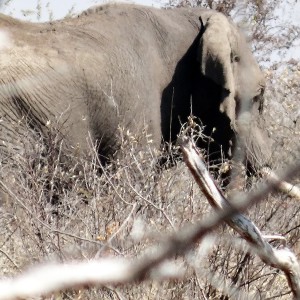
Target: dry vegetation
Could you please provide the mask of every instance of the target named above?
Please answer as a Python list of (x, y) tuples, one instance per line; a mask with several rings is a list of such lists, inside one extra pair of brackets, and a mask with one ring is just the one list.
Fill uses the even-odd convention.
[[(120, 129), (122, 144), (122, 156), (112, 164), (103, 169), (92, 147), (89, 155), (79, 158), (62, 155), (62, 142), (57, 135), (49, 134), (46, 148), (45, 143), (33, 136), (32, 146), (20, 156), (17, 152), (11, 164), (2, 165), (2, 179), (7, 193), (2, 197), (1, 216), (1, 276), (9, 276), (17, 274), (35, 264), (42, 262), (68, 262), (75, 259), (81, 260), (110, 257), (122, 257), (131, 258), (138, 257), (151, 246), (156, 246), (169, 234), (180, 230), (184, 225), (197, 222), (213, 214), (212, 210), (194, 182), (184, 163), (179, 161), (175, 166), (157, 172), (157, 160), (160, 154), (152, 149), (150, 137), (145, 151), (139, 139)], [(224, 226), (211, 234), (182, 258), (178, 257), (175, 262), (186, 268), (185, 275), (174, 280), (150, 281), (116, 288), (111, 286), (62, 292), (44, 299), (128, 299), (184, 299), (227, 299), (228, 293), (239, 299), (265, 299), (269, 297), (291, 298), (286, 280), (282, 273), (265, 265), (254, 255), (249, 253), (248, 248), (229, 227)], [(280, 234), (286, 238), (289, 246), (298, 254), (297, 244), (299, 232), (299, 202), (276, 193), (251, 209), (248, 215), (265, 234)]]
[[(134, 258), (140, 256), (148, 247), (157, 245), (170, 233), (178, 231), (186, 224), (195, 223), (211, 215), (212, 211), (183, 162), (179, 161), (173, 166), (159, 170), (157, 162), (161, 153), (151, 148), (151, 135), (146, 143), (120, 128), (121, 154), (110, 166), (102, 167), (92, 146), (89, 154), (84, 157), (75, 157), (65, 149), (66, 142), (62, 142), (57, 129), (53, 125), (43, 139), (30, 131), (23, 142), (27, 145), (22, 153), (11, 148), (10, 160), (0, 160), (2, 190), (0, 213), (0, 260), (2, 277), (13, 276), (40, 262), (63, 262), (110, 257)], [(190, 253), (175, 259), (177, 264), (186, 268), (184, 276), (171, 280), (149, 280), (125, 286), (107, 286), (96, 288), (84, 288), (56, 293), (41, 299), (248, 299), (291, 299), (291, 294), (283, 273), (262, 263), (227, 225), (213, 232), (198, 244), (191, 247)], [(280, 169), (295, 161), (299, 161), (300, 120), (299, 101), (300, 63), (291, 62), (287, 65), (273, 67), (266, 72), (268, 83), (265, 109), (269, 132), (274, 142), (274, 166)], [(266, 234), (279, 234), (285, 237), (288, 245), (300, 257), (299, 236), (300, 232), (299, 201), (274, 192), (263, 201), (254, 205), (246, 214)], [(299, 175), (293, 182), (300, 185)]]

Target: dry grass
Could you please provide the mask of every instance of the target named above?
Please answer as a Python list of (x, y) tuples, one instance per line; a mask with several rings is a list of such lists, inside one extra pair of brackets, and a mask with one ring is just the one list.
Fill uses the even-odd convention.
[[(141, 254), (148, 246), (155, 245), (169, 233), (178, 230), (187, 223), (194, 223), (213, 213), (206, 200), (198, 189), (183, 162), (178, 162), (170, 168), (162, 168), (159, 173), (157, 162), (161, 153), (151, 148), (150, 136), (145, 151), (145, 143), (121, 129), (120, 136), (122, 147), (120, 156), (111, 164), (103, 168), (100, 164), (93, 148), (85, 157), (74, 157), (62, 147), (61, 140), (53, 128), (47, 136), (47, 148), (44, 141), (34, 138), (33, 147), (28, 147), (22, 154), (16, 153), (13, 160), (2, 168), (2, 178), (4, 184), (1, 211), (0, 254), (1, 276), (11, 276), (38, 262), (53, 261), (65, 262), (74, 259), (88, 259), (110, 256), (135, 257)], [(177, 258), (177, 262), (187, 267), (187, 272), (184, 278), (162, 282), (150, 281), (138, 283), (133, 286), (95, 288), (64, 292), (56, 295), (54, 299), (212, 299), (227, 299), (226, 290), (234, 294), (234, 298), (245, 299), (245, 293), (252, 299), (264, 299), (277, 296), (282, 300), (289, 291), (284, 277), (275, 270), (269, 268), (248, 252), (247, 248), (228, 227), (224, 226), (207, 238), (184, 258)], [(266, 233), (284, 235), (297, 252), (299, 231), (299, 203), (278, 194), (274, 194), (250, 210), (249, 217)]]
[[(1, 276), (12, 276), (39, 262), (52, 261), (64, 262), (76, 259), (88, 259), (111, 256), (126, 257), (137, 257), (150, 245), (155, 245), (170, 232), (177, 231), (187, 223), (194, 223), (211, 214), (212, 210), (194, 182), (184, 163), (178, 160), (173, 166), (169, 158), (164, 160), (168, 166), (161, 169), (157, 163), (162, 154), (151, 146), (151, 137), (144, 132), (141, 139), (120, 128), (121, 151), (112, 163), (104, 167), (100, 164), (92, 144), (86, 156), (73, 157), (74, 149), (69, 149), (59, 133), (59, 128), (51, 127), (42, 137), (30, 128), (18, 136), (18, 148), (10, 147), (6, 157), (1, 160), (1, 176), (2, 188), (0, 214), (0, 250)], [(225, 225), (191, 250), (184, 258), (176, 258), (177, 262), (187, 267), (186, 275), (176, 280), (148, 281), (131, 286), (94, 288), (62, 292), (44, 299), (227, 299), (227, 291), (234, 294), (233, 299), (245, 299), (245, 294), (251, 299), (287, 299), (291, 297), (286, 281), (281, 273), (264, 265), (259, 259), (249, 253), (248, 247)], [(269, 72), (269, 82), (275, 82), (267, 94), (266, 113), (270, 133), (275, 142), (273, 164), (279, 168), (299, 158), (299, 117), (296, 110), (299, 87), (294, 83), (299, 81), (299, 66), (294, 66), (293, 72), (285, 72), (279, 77)], [(274, 192), (263, 202), (257, 204), (249, 210), (248, 215), (265, 234), (282, 234), (296, 254), (300, 254), (299, 239), (299, 202)], [(300, 178), (295, 178), (294, 183), (300, 183)], [(253, 189), (257, 180), (253, 180)]]

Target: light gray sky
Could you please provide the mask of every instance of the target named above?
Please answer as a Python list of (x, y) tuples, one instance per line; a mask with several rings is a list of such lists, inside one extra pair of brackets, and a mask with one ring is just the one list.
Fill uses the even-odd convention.
[[(1, 12), (12, 15), (17, 18), (26, 19), (36, 20), (36, 14), (27, 17), (23, 15), (22, 11), (31, 10), (35, 12), (37, 11), (37, 6), (39, 3), (42, 8), (42, 12), (41, 21), (47, 21), (49, 18), (49, 11), (52, 11), (55, 19), (59, 19), (64, 17), (74, 5), (74, 12), (78, 13), (87, 8), (94, 5), (112, 2), (121, 2), (134, 3), (159, 7), (162, 3), (166, 3), (168, 0), (118, 0), (114, 1), (108, 0), (0, 0), (1, 6)], [(290, 3), (294, 1), (289, 1), (283, 0), (280, 10), (281, 17), (294, 23), (300, 25), (300, 1), (298, 1), (292, 5)]]
[[(73, 6), (74, 12), (78, 13), (92, 6), (99, 4), (107, 3), (113, 1), (103, 0), (39, 0), (11, 0), (7, 5), (2, 3), (1, 12), (3, 13), (11, 15), (17, 18), (34, 21), (38, 20), (37, 19), (37, 7), (40, 3), (41, 9), (41, 14), (40, 21), (49, 21), (49, 12), (52, 12), (54, 19), (59, 19), (64, 17)], [(133, 1), (127, 0), (123, 0), (123, 2), (132, 3), (136, 3), (146, 5), (150, 5), (158, 7), (160, 6), (162, 1), (156, 0), (137, 0)], [(24, 16), (24, 12), (30, 10), (36, 13), (30, 15)], [(121, 0), (113, 2), (121, 2)], [(7, 2), (7, 0), (2, 2)]]

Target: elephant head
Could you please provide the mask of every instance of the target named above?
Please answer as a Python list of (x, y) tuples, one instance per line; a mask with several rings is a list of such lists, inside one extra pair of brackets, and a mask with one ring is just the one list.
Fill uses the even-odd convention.
[[(248, 159), (252, 160), (252, 164), (261, 164), (265, 163), (269, 156), (268, 147), (264, 142), (263, 133), (258, 129), (259, 117), (263, 110), (263, 103), (264, 99), (263, 95), (265, 87), (265, 80), (263, 75), (249, 48), (243, 35), (235, 25), (227, 18), (223, 14), (217, 13), (209, 17), (204, 24), (200, 16), (202, 36), (200, 37), (198, 58), (200, 66), (200, 71), (203, 76), (210, 79), (220, 87), (220, 101), (217, 108), (223, 115), (227, 116), (234, 137), (238, 134), (242, 137)], [(261, 156), (265, 156), (263, 160)]]
[(222, 14), (213, 14), (207, 21), (205, 25), (200, 17), (203, 34), (200, 40), (199, 55), (200, 68), (203, 75), (211, 79), (217, 84), (222, 87), (222, 99), (220, 103), (219, 109), (229, 117), (231, 126), (237, 133), (238, 130), (236, 123), (237, 117), (241, 109), (246, 111), (250, 109), (254, 101), (259, 103), (259, 112), (262, 112), (263, 102), (263, 95), (265, 84), (264, 78), (247, 44), (240, 31)]
[[(260, 128), (262, 120), (261, 116), (263, 109), (265, 82), (263, 74), (254, 58), (243, 34), (225, 15), (212, 11), (203, 11), (200, 15), (200, 32), (193, 44), (179, 62), (174, 77), (169, 87), (174, 88), (168, 98), (172, 98), (172, 125), (178, 129), (180, 125), (176, 123), (175, 116), (182, 121), (191, 113), (199, 119), (204, 128), (204, 134), (212, 139), (208, 141), (199, 141), (200, 147), (208, 149), (210, 161), (216, 162), (223, 158), (232, 158), (236, 145), (237, 137), (241, 137), (242, 148), (246, 150), (247, 160), (256, 168), (268, 163), (270, 156), (270, 145), (265, 131)], [(183, 100), (191, 104), (191, 110), (184, 110)], [(186, 81), (190, 82), (188, 87)]]
[(220, 99), (215, 108), (227, 119), (230, 130), (225, 131), (220, 128), (215, 128), (216, 131), (221, 131), (220, 135), (229, 134), (229, 146), (222, 145), (225, 139), (221, 137), (220, 142), (221, 146), (226, 146), (222, 149), (229, 151), (224, 156), (232, 157), (232, 149), (236, 150), (237, 143), (236, 138), (238, 136), (240, 140), (239, 147), (240, 152), (234, 157), (238, 160), (244, 160), (251, 169), (257, 169), (269, 162), (271, 156), (270, 151), (270, 142), (265, 132), (258, 127), (262, 121), (260, 117), (262, 113), (263, 109), (265, 82), (264, 77), (247, 44), (243, 35), (231, 21), (219, 12), (209, 17), (204, 24), (200, 16), (201, 30), (201, 35), (199, 43), (198, 59), (201, 74), (215, 83), (219, 88), (219, 95)]

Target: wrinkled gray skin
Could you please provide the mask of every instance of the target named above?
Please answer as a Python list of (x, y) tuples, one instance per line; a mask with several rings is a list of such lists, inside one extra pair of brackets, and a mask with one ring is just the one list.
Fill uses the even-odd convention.
[[(90, 134), (93, 141), (98, 143), (100, 155), (104, 157), (110, 156), (118, 149), (117, 128), (120, 124), (134, 133), (139, 133), (146, 124), (153, 137), (154, 146), (159, 147), (161, 140), (174, 141), (179, 131), (181, 122), (185, 122), (192, 109), (193, 115), (199, 117), (205, 126), (205, 134), (213, 137), (216, 142), (209, 145), (212, 156), (222, 148), (226, 156), (230, 157), (232, 142), (241, 129), (237, 117), (240, 109), (251, 112), (251, 133), (246, 139), (250, 148), (249, 153), (255, 151), (253, 157), (261, 163), (265, 163), (267, 150), (262, 133), (258, 128), (256, 118), (262, 110), (264, 82), (263, 76), (248, 47), (244, 38), (237, 28), (223, 15), (217, 12), (198, 9), (183, 9), (163, 10), (133, 5), (117, 4), (93, 8), (76, 17), (50, 23), (38, 24), (21, 22), (0, 14), (0, 32), (5, 34), (6, 40), (0, 44), (0, 153), (2, 161), (8, 154), (10, 147), (19, 148), (18, 137), (28, 135), (27, 127), (23, 123), (27, 122), (31, 128), (43, 134), (47, 124), (60, 124), (60, 131), (70, 145), (83, 152), (87, 150), (87, 138)], [(21, 120), (21, 125), (15, 126)]]

